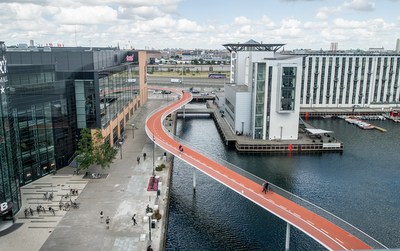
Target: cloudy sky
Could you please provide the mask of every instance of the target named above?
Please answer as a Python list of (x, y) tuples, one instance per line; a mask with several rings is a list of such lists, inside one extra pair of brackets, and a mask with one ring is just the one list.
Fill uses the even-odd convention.
[(55, 1), (43, 0), (0, 0), (0, 41), (5, 41), (7, 45), (13, 45), (34, 40), (35, 44), (63, 44), (67, 46), (119, 46), (123, 48), (147, 49), (179, 48), (190, 49), (196, 48), (213, 49), (223, 49), (222, 44), (229, 43), (245, 42), (251, 39), (265, 43), (286, 43), (285, 49), (307, 48), (316, 49), (329, 49), (331, 42), (338, 42), (339, 49), (364, 49), (380, 47), (387, 49), (395, 49), (396, 39), (400, 37), (400, 0), (59, 0)]

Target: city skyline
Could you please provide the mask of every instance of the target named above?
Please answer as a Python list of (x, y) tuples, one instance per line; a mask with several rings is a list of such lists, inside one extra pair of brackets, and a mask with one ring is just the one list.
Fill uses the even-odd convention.
[(142, 0), (113, 0), (101, 1), (91, 0), (61, 1), (53, 2), (45, 0), (19, 0), (13, 1), (3, 0), (0, 4), (0, 13), (2, 25), (0, 27), (0, 40), (10, 45), (34, 41), (35, 45), (44, 45), (48, 44), (70, 46), (119, 46), (123, 48), (150, 49), (178, 48), (189, 49), (199, 48), (204, 49), (223, 49), (222, 43), (244, 43), (250, 39), (265, 43), (286, 43), (285, 50), (298, 49), (329, 49), (331, 42), (337, 42), (339, 50), (354, 49), (383, 48), (389, 50), (395, 49), (396, 39), (400, 37), (400, 16), (396, 11), (400, 5), (400, 0), (324, 0), (281, 0), (267, 1), (255, 0), (250, 3), (245, 1), (222, 1), (158, 0), (149, 2)]

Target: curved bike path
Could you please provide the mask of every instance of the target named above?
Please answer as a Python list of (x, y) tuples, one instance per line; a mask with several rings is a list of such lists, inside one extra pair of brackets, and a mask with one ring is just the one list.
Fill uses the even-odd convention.
[[(180, 99), (157, 111), (149, 116), (146, 122), (146, 133), (157, 145), (179, 158), (221, 183), (265, 209), (280, 218), (294, 226), (311, 237), (329, 250), (371, 250), (372, 248), (368, 245), (348, 232), (322, 217), (303, 207), (271, 191), (266, 194), (262, 193), (262, 185), (255, 182), (206, 157), (187, 146), (177, 141), (167, 132), (163, 125), (163, 120), (170, 114), (191, 101), (192, 95), (189, 93), (167, 88), (157, 88), (171, 91), (181, 95)], [(183, 147), (183, 153), (178, 149), (181, 144)]]

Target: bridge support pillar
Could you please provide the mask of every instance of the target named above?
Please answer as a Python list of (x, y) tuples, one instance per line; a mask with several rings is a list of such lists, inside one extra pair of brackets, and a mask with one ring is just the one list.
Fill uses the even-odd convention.
[(193, 167), (193, 189), (195, 192), (196, 188), (196, 179), (195, 170)]
[(285, 247), (285, 251), (289, 251), (290, 235), (290, 225), (291, 224), (287, 223), (286, 232), (286, 236)]

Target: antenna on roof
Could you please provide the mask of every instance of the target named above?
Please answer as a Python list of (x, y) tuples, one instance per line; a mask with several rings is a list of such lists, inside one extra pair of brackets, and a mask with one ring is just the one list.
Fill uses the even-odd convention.
[(75, 45), (77, 48), (77, 44), (76, 33), (76, 24), (75, 26)]

